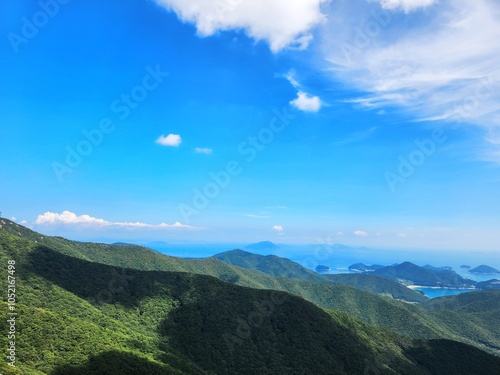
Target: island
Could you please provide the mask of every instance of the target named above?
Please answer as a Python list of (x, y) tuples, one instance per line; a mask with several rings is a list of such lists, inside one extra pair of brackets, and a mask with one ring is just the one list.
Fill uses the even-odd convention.
[(325, 272), (331, 270), (330, 267), (323, 265), (319, 265), (315, 267), (316, 272)]
[(470, 273), (483, 274), (499, 274), (500, 272), (500, 271), (492, 267), (485, 265), (481, 265), (473, 269), (469, 270)]

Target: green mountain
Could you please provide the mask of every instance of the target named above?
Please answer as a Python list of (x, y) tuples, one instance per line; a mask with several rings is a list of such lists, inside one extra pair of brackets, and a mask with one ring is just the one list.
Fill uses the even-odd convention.
[(348, 285), (377, 295), (386, 296), (402, 301), (419, 303), (427, 301), (428, 298), (423, 294), (408, 288), (400, 283), (378, 276), (370, 274), (327, 274), (329, 275), (322, 275), (330, 281)]
[[(316, 275), (324, 278), (321, 283), (294, 278), (301, 273), (293, 273), (293, 277), (273, 277), (254, 269), (245, 269), (225, 263), (215, 258), (197, 259), (188, 260), (164, 255), (143, 247), (122, 245), (117, 246), (93, 243), (76, 242), (57, 237), (47, 237), (4, 219), (0, 223), (5, 231), (37, 242), (66, 255), (95, 262), (127, 268), (142, 270), (156, 270), (177, 271), (209, 275), (234, 284), (262, 289), (267, 289), (285, 291), (301, 297), (324, 309), (336, 309), (349, 314), (369, 324), (388, 329), (414, 338), (425, 339), (445, 338), (464, 342), (495, 352), (494, 348), (500, 346), (500, 337), (492, 337), (482, 326), (465, 324), (466, 329), (457, 331), (453, 321), (443, 321), (434, 316), (434, 312), (424, 310), (418, 306), (400, 302), (388, 297), (391, 292), (394, 298), (412, 301), (415, 297), (422, 298), (421, 294), (410, 290), (395, 282), (371, 275), (345, 275), (333, 280), (328, 280), (334, 275)], [(231, 252), (234, 256), (240, 252)], [(283, 258), (278, 258), (279, 265)]]
[(453, 271), (446, 269), (428, 268), (420, 267), (410, 262), (405, 262), (400, 264), (386, 267), (373, 271), (372, 274), (386, 278), (390, 280), (398, 281), (407, 284), (412, 284), (424, 286), (449, 287), (467, 287), (474, 286), (476, 282), (462, 277)]
[(274, 255), (269, 255), (265, 256), (256, 254), (241, 250), (231, 250), (212, 256), (215, 258), (229, 264), (247, 269), (254, 269), (262, 272), (268, 275), (274, 276), (289, 277), (318, 282), (325, 282), (325, 279), (320, 275), (288, 259), (279, 257)]
[(480, 282), (477, 283), (477, 288), (483, 290), (500, 290), (500, 280), (496, 279), (493, 279), (491, 280)]
[[(451, 368), (455, 374), (492, 374), (500, 372), (500, 359), (465, 344), (444, 340), (414, 341), (390, 332), (369, 326), (338, 311), (325, 311), (299, 297), (281, 292), (240, 287), (212, 277), (183, 272), (143, 271), (111, 266), (65, 254), (60, 251), (22, 236), (22, 229), (15, 235), (1, 228), (0, 233), (0, 262), (5, 265), (9, 259), (15, 260), (17, 293), (17, 362), (14, 370), (2, 361), (0, 371), (4, 374), (283, 374), (448, 374)], [(1, 319), (0, 330), (7, 332), (7, 320)], [(0, 335), (0, 345), (7, 348), (6, 335)], [(6, 311), (6, 295), (2, 292), (2, 311)], [(72, 248), (75, 254), (82, 250)], [(343, 286), (346, 291), (355, 289)]]

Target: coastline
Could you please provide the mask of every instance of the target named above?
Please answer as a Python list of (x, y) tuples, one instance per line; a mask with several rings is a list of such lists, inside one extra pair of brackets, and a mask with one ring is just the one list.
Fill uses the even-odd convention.
[(405, 286), (412, 290), (415, 289), (423, 288), (430, 289), (439, 289), (460, 290), (480, 290), (475, 287), (442, 287), (432, 286), (412, 285), (407, 285)]

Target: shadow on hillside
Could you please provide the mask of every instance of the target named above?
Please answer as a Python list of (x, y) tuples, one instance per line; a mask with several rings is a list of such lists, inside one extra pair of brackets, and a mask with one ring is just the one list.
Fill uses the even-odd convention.
[(140, 271), (116, 267), (95, 263), (65, 255), (44, 246), (39, 246), (29, 254), (27, 270), (50, 281), (64, 289), (96, 305), (119, 303), (127, 308), (138, 307), (141, 299), (153, 296), (171, 297), (177, 298), (189, 288), (189, 274), (174, 272), (150, 271)]
[(109, 351), (90, 357), (86, 363), (80, 366), (65, 365), (55, 370), (51, 375), (140, 375), (155, 375), (186, 374), (183, 372), (174, 370), (170, 367), (166, 365), (150, 361), (146, 359), (130, 353), (114, 351)]
[(447, 375), (451, 374), (458, 375), (468, 375), (472, 374), (479, 375), (485, 375), (500, 374), (500, 358), (491, 355), (479, 349), (469, 345), (454, 341), (441, 339), (416, 342), (414, 346), (405, 351), (406, 357), (428, 370), (431, 374), (438, 375)]
[(363, 374), (368, 362), (377, 363), (374, 353), (355, 332), (342, 326), (334, 321), (320, 308), (298, 297), (279, 292), (246, 288), (236, 288), (221, 282), (209, 284), (200, 279), (195, 279), (191, 293), (182, 300), (180, 306), (171, 312), (159, 327), (159, 335), (169, 344), (159, 348), (166, 351), (170, 347), (199, 366), (218, 375), (251, 374), (270, 375), (281, 374)]

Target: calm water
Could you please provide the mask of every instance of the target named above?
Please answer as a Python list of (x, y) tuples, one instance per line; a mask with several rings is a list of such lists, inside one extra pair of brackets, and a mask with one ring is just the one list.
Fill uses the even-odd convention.
[[(428, 264), (435, 266), (451, 266), (461, 276), (476, 281), (484, 281), (492, 279), (500, 279), (500, 274), (481, 275), (469, 273), (467, 269), (460, 268), (460, 264), (468, 264), (473, 267), (483, 264), (499, 268), (499, 258), (497, 254), (488, 253), (458, 252), (452, 257), (449, 252), (429, 251), (385, 251), (361, 248), (357, 249), (352, 248), (328, 249), (322, 253), (317, 251), (317, 246), (291, 246), (281, 245), (273, 254), (290, 259), (312, 270), (319, 264), (327, 265), (332, 270), (325, 272), (331, 274), (352, 273), (347, 266), (359, 262), (367, 264), (376, 264), (387, 265), (409, 261), (421, 266)], [(198, 245), (176, 245), (150, 246), (155, 250), (169, 255), (181, 257), (208, 257), (221, 252), (243, 247), (242, 245), (232, 244), (200, 244)], [(473, 291), (469, 289), (445, 289), (417, 288), (431, 299), (444, 296), (450, 296)], [(269, 252), (251, 251), (263, 255), (268, 255)]]
[(432, 299), (435, 298), (440, 297), (457, 295), (463, 293), (475, 291), (474, 289), (444, 289), (422, 288), (415, 288), (415, 290), (417, 290), (421, 291), (428, 297)]

